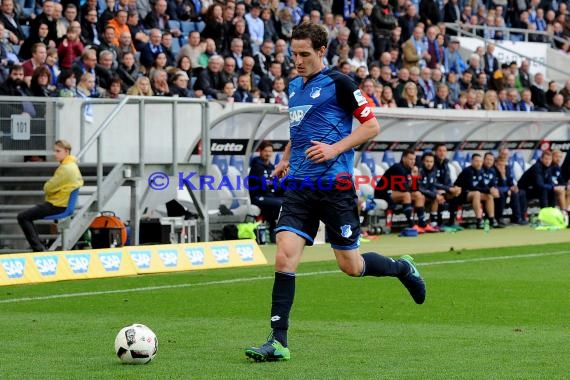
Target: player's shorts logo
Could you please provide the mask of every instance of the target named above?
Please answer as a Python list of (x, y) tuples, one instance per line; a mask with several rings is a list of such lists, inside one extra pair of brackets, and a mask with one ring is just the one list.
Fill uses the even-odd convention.
[(349, 238), (352, 234), (351, 226), (349, 225), (345, 225), (341, 226), (341, 236), (345, 238)]
[(319, 97), (321, 93), (321, 88), (319, 87), (313, 87), (311, 90), (310, 97), (313, 99), (315, 99)]

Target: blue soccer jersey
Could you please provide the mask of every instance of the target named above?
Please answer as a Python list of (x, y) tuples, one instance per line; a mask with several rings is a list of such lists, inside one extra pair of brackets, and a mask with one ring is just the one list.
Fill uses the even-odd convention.
[(302, 180), (308, 178), (315, 180), (322, 178), (335, 178), (340, 173), (353, 173), (354, 150), (343, 153), (334, 159), (318, 164), (308, 159), (305, 153), (312, 146), (311, 141), (316, 141), (332, 145), (346, 137), (352, 132), (352, 117), (356, 117), (361, 123), (374, 117), (373, 113), (366, 100), (352, 79), (342, 73), (328, 69), (324, 70), (311, 77), (304, 84), (302, 76), (292, 80), (289, 85), (289, 105), (291, 149), (289, 178)]

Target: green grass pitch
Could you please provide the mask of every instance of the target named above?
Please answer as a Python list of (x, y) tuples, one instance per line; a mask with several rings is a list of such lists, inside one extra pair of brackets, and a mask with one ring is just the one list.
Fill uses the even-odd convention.
[[(261, 344), (269, 333), (268, 320), (273, 271), (271, 266), (58, 283), (0, 288), (0, 329), (2, 336), (0, 359), (0, 379), (401, 379), (567, 379), (570, 365), (569, 289), (570, 251), (568, 243), (531, 246), (457, 251), (417, 255), (416, 260), (429, 288), (425, 305), (415, 305), (399, 281), (391, 278), (350, 278), (338, 272), (335, 261), (327, 261), (305, 262), (300, 266), (295, 304), (292, 313), (290, 333), (291, 361), (276, 363), (254, 363), (247, 360), (243, 351), (246, 346)], [(156, 360), (145, 366), (122, 365), (114, 355), (113, 346), (115, 335), (121, 327), (135, 322), (144, 323), (154, 330), (160, 340)]]

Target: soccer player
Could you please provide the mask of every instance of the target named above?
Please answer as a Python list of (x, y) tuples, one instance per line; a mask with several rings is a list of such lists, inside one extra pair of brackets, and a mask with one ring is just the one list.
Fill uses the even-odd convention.
[[(425, 220), (425, 214), (424, 210), (425, 202), (425, 196), (420, 192), (416, 182), (412, 178), (413, 173), (417, 175), (417, 168), (415, 165), (415, 150), (407, 150), (402, 153), (401, 161), (391, 166), (377, 183), (374, 196), (377, 199), (384, 199), (388, 204), (390, 209), (394, 209), (397, 204), (401, 204), (408, 224), (408, 228), (412, 228), (418, 231), (418, 233), (424, 233), (427, 226)], [(415, 209), (418, 219), (418, 225), (414, 225), (412, 212)], [(430, 228), (430, 232), (435, 232)]]
[(498, 176), (497, 171), (495, 167), (495, 157), (490, 151), (484, 154), (483, 162), (483, 166), (481, 170), (483, 176), (483, 180), (485, 187), (489, 189), (490, 194), (493, 196), (493, 200), (496, 220), (496, 224), (492, 227), (497, 228), (503, 228), (506, 226), (501, 220), (503, 215), (504, 207), (497, 209), (497, 204), (502, 205), (499, 201), (501, 196), (497, 185), (498, 183)]
[[(373, 112), (352, 79), (336, 71), (325, 68), (323, 61), (328, 41), (327, 31), (320, 25), (305, 22), (293, 28), (291, 46), (294, 63), (299, 76), (292, 80), (289, 86), (290, 141), (285, 150), (283, 157), (272, 174), (281, 177), (289, 170), (284, 200), (277, 228), (277, 248), (270, 320), (272, 333), (268, 341), (258, 347), (248, 347), (245, 352), (248, 357), (258, 361), (290, 360), (287, 336), (290, 312), (295, 294), (295, 274), (305, 245), (312, 245), (321, 219), (325, 223), (330, 242), (341, 270), (348, 275), (356, 277), (367, 276), (383, 277), (389, 276), (398, 278), (407, 289), (416, 303), (421, 304), (425, 299), (425, 284), (409, 255), (396, 260), (371, 252), (359, 254), (360, 231), (357, 202), (354, 185), (343, 191), (335, 181), (328, 190), (316, 185), (324, 178), (333, 178), (342, 173), (352, 173), (354, 148), (379, 134), (379, 126)], [(353, 116), (360, 122), (360, 126), (352, 131)], [(300, 187), (308, 181), (312, 181), (314, 188)]]
[(483, 160), (480, 154), (474, 153), (471, 159), (471, 165), (463, 170), (459, 175), (455, 183), (463, 189), (462, 193), (456, 200), (457, 204), (461, 205), (470, 202), (476, 215), (476, 226), (479, 230), (483, 228), (483, 210), (481, 206), (482, 201), (485, 205), (485, 211), (492, 227), (496, 228), (500, 228), (494, 216), (494, 197), (499, 195), (497, 188), (490, 188), (484, 183), (484, 179), (482, 171)]
[(437, 188), (437, 172), (434, 166), (435, 164), (435, 156), (433, 152), (425, 152), (422, 156), (422, 165), (419, 172), (421, 178), (419, 180), (419, 190), (424, 196), (429, 205), (430, 213), (430, 222), (429, 229), (426, 229), (426, 232), (439, 232), (438, 223), (438, 210), (445, 202), (445, 190)]
[(568, 191), (568, 180), (563, 174), (561, 167), (563, 163), (563, 155), (562, 151), (558, 150), (554, 150), (552, 153), (552, 164), (550, 168), (550, 174), (551, 182), (554, 187), (554, 189), (558, 207), (562, 210), (568, 220), (568, 216), (570, 205), (570, 194)]
[(523, 174), (519, 180), (518, 183), (519, 188), (525, 191), (527, 200), (538, 199), (539, 201), (540, 208), (549, 207), (547, 206), (553, 207), (555, 203), (555, 193), (550, 171), (550, 167), (552, 164), (552, 151), (543, 151), (540, 159), (527, 170)]
[[(447, 158), (447, 147), (445, 143), (440, 143), (435, 146), (435, 158), (434, 167), (436, 171), (436, 189), (445, 191), (445, 198), (448, 202), (457, 197), (461, 194), (462, 190), (460, 187), (456, 186), (452, 183), (449, 166), (449, 161)], [(443, 207), (438, 207), (438, 224), (440, 227), (443, 223), (441, 212)], [(452, 225), (455, 218), (453, 214), (453, 210), (450, 210), (450, 225)]]

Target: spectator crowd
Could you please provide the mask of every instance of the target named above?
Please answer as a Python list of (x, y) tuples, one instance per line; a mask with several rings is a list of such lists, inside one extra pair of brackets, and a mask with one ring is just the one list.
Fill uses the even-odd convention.
[[(353, 77), (372, 106), (385, 107), (519, 111), (565, 111), (570, 109), (570, 79), (562, 86), (539, 73), (530, 75), (530, 62), (499, 62), (495, 54), (495, 41), (505, 39), (503, 26), (547, 33), (530, 35), (531, 41), (550, 42), (561, 51), (569, 51), (568, 35), (570, 28), (567, 3), (555, 0), (284, 0), (235, 1), (195, 0), (34, 0), (2, 0), (0, 8), (0, 95), (17, 96), (48, 96), (94, 98), (118, 98), (125, 95), (193, 97), (232, 102), (264, 102), (288, 105), (287, 81), (296, 75), (289, 47), (293, 26), (305, 21), (323, 24), (330, 35), (325, 65)], [(456, 23), (464, 29), (480, 26), (475, 32), (487, 40), (465, 61), (459, 53), (460, 41), (453, 30), (446, 30), (445, 23)], [(516, 33), (508, 34), (514, 39), (520, 38)]]

